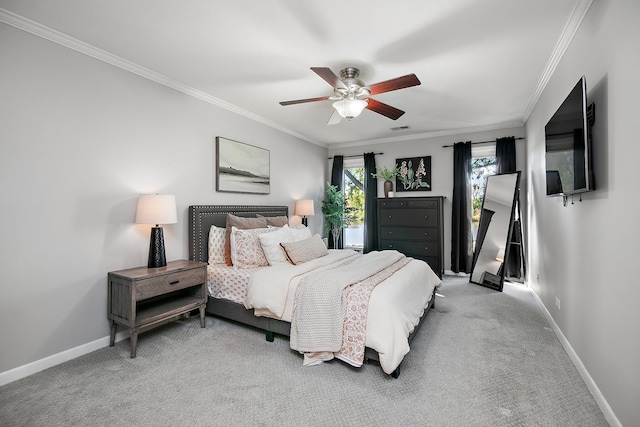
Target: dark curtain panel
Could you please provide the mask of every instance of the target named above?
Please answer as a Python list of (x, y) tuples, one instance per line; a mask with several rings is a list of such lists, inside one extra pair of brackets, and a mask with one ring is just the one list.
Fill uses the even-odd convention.
[(510, 173), (516, 171), (516, 158), (515, 137), (511, 136), (512, 137), (496, 138), (496, 150), (497, 172), (498, 174), (503, 173)]
[(364, 230), (364, 245), (363, 252), (367, 253), (377, 248), (377, 179), (371, 175), (376, 172), (375, 154), (373, 152), (364, 154), (364, 187), (365, 207)]
[[(344, 159), (342, 155), (337, 155), (333, 157), (333, 162), (331, 180), (331, 185), (336, 186), (338, 190), (342, 190), (343, 188), (344, 175), (343, 170), (343, 163)], [(338, 246), (339, 247), (335, 248), (333, 244), (333, 239), (330, 233), (329, 235), (328, 242), (329, 243), (328, 248), (330, 249), (343, 249), (343, 231), (338, 240)]]
[[(504, 261), (505, 269), (505, 277), (520, 279), (523, 265), (522, 258), (523, 260), (521, 225), (519, 220), (515, 220), (513, 225), (512, 234), (510, 240), (510, 244), (509, 257)], [(497, 173), (510, 173), (516, 171), (516, 157), (515, 138), (511, 136), (512, 137), (496, 138), (496, 151)], [(519, 210), (519, 200), (515, 200), (517, 204), (516, 209)]]
[(472, 256), (471, 209), (471, 141), (454, 143), (454, 174), (452, 206), (452, 233), (451, 270), (457, 273), (461, 272), (466, 273), (471, 273)]

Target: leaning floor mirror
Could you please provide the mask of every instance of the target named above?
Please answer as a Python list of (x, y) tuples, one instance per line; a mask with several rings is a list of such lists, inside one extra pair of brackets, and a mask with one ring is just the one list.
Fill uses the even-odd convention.
[(474, 253), (472, 270), (470, 278), (470, 282), (497, 290), (502, 291), (504, 283), (505, 271), (504, 265), (510, 254), (510, 241), (513, 229), (515, 210), (520, 180), (520, 171), (511, 173), (492, 175), (487, 178), (482, 208)]

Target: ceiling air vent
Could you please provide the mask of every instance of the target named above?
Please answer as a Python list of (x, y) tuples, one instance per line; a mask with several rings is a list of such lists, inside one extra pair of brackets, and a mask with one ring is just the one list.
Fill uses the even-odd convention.
[(393, 131), (405, 130), (410, 128), (410, 126), (406, 125), (403, 126), (393, 127), (390, 129)]

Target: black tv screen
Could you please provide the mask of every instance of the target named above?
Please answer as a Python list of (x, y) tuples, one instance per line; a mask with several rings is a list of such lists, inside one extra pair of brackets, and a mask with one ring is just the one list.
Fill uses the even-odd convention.
[(590, 134), (587, 121), (586, 81), (584, 75), (578, 82), (558, 109), (545, 126), (545, 155), (546, 177), (546, 196), (558, 196), (569, 195), (594, 190), (594, 183), (591, 162), (591, 147)]

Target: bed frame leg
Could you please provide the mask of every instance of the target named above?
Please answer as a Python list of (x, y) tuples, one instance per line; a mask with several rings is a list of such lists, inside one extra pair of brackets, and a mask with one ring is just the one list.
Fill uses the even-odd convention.
[(391, 376), (395, 379), (397, 379), (399, 377), (400, 373), (400, 366), (398, 366), (391, 374)]
[(274, 342), (275, 333), (271, 331), (266, 331), (266, 340), (269, 342)]

